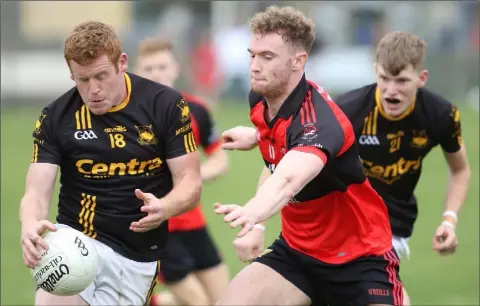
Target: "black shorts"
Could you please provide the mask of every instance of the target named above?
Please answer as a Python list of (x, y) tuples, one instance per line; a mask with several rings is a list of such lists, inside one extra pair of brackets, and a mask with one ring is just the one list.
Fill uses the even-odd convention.
[(403, 305), (403, 287), (399, 277), (399, 259), (394, 249), (381, 256), (375, 256), (361, 257), (344, 264), (328, 264), (292, 249), (281, 237), (275, 241), (269, 248), (270, 252), (266, 253), (254, 260), (270, 267), (310, 297), (314, 306), (364, 306), (372, 304)]
[(160, 282), (169, 284), (179, 281), (186, 277), (190, 273), (211, 268), (219, 265), (222, 261), (218, 251), (206, 228), (202, 228), (197, 230), (172, 232), (169, 233), (167, 245), (165, 251), (165, 256), (161, 261), (159, 278)]

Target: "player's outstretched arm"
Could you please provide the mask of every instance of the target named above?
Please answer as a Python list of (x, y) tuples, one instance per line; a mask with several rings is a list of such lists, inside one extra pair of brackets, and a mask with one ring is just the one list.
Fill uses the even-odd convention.
[(202, 185), (202, 181), (200, 171), (200, 161), (198, 151), (196, 151), (191, 153), (170, 159), (167, 159), (167, 163), (172, 175), (173, 183), (173, 189), (168, 195), (161, 199), (165, 204), (165, 210), (168, 218), (184, 213), (194, 208), (200, 200)]
[(306, 184), (307, 184), (320, 173), (324, 166), (324, 161), (316, 155), (295, 150), (291, 150), (285, 155), (276, 168), (274, 173), (268, 177), (258, 190), (255, 196), (245, 204), (245, 209), (256, 217), (256, 223), (266, 220), (280, 211), (295, 195), (301, 191)]
[(242, 207), (232, 204), (222, 205), (218, 203), (214, 203), (215, 213), (225, 215), (224, 221), (231, 224), (232, 229), (242, 225), (242, 229), (237, 235), (237, 237), (243, 237), (254, 228), (255, 224), (266, 220), (280, 211), (285, 206), (289, 203), (290, 199), (302, 190), (302, 188), (318, 175), (325, 165), (324, 161), (319, 155), (297, 150), (291, 150), (282, 158), (275, 171), (264, 183), (258, 190), (255, 196)]

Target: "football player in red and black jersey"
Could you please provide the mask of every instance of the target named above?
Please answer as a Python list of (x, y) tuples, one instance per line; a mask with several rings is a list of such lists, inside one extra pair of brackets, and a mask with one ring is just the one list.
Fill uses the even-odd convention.
[[(169, 237), (166, 252), (166, 257), (162, 260), (160, 268), (159, 281), (167, 285), (171, 294), (167, 291), (154, 295), (151, 301), (152, 305), (180, 304), (185, 305), (212, 305), (226, 286), (229, 280), (227, 266), (223, 264), (218, 251), (207, 229), (204, 215), (199, 204), (192, 210), (169, 220)], [(210, 181), (225, 173), (228, 169), (228, 157), (225, 151), (221, 148), (220, 141), (213, 119), (207, 106), (198, 98), (182, 93), (188, 104), (195, 143), (202, 147), (207, 159), (201, 166), (201, 174), (203, 181)], [(179, 66), (174, 56), (171, 43), (155, 38), (148, 38), (139, 43), (137, 53), (136, 74), (162, 84), (173, 87), (179, 74)]]
[(282, 227), (280, 236), (266, 251), (235, 276), (218, 301), (217, 305), (403, 305), (403, 287), (399, 277), (399, 259), (392, 246), (392, 238), (386, 205), (370, 184), (364, 172), (355, 143), (355, 135), (350, 121), (324, 90), (306, 79), (304, 69), (315, 35), (315, 25), (295, 8), (273, 6), (255, 15), (250, 22), (252, 37), (248, 51), (251, 57), (250, 68), (252, 91), (250, 98), (250, 118), (256, 128), (236, 127), (224, 133), (225, 149), (249, 150), (258, 145), (266, 166), (272, 173), (258, 189), (254, 197), (243, 206), (231, 204), (215, 204), (215, 213), (222, 214), (231, 227), (242, 227), (237, 236), (245, 236), (259, 223), (281, 211)]
[[(467, 195), (470, 171), (461, 133), (460, 112), (456, 106), (437, 94), (425, 88), (428, 72), (424, 67), (426, 44), (415, 35), (399, 31), (389, 33), (382, 38), (377, 46), (375, 70), (376, 82), (343, 94), (335, 100), (353, 124), (360, 155), (366, 174), (375, 190), (382, 196), (388, 208), (393, 236), (393, 245), (399, 255), (409, 257), (408, 240), (411, 236), (418, 213), (417, 201), (414, 192), (421, 174), (423, 160), (432, 149), (440, 145), (444, 153), (450, 172), (450, 176), (444, 208), (443, 219), (437, 228), (433, 240), (433, 249), (441, 255), (453, 254), (458, 246), (455, 231), (457, 216)], [(405, 293), (405, 305), (410, 304)]]

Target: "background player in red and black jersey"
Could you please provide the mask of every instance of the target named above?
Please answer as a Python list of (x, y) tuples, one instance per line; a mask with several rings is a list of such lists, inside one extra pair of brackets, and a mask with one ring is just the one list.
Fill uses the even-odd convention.
[(232, 227), (243, 227), (238, 236), (243, 236), (253, 229), (256, 223), (263, 221), (281, 211), (282, 229), (280, 236), (267, 251), (244, 269), (232, 280), (217, 304), (224, 305), (402, 305), (402, 285), (398, 277), (398, 258), (392, 246), (390, 226), (386, 206), (367, 180), (358, 156), (353, 128), (348, 119), (323, 89), (305, 79), (304, 68), (315, 37), (314, 23), (292, 7), (270, 7), (253, 17), (250, 23), (252, 36), (249, 48), (251, 82), (253, 92), (250, 96), (250, 118), (256, 128), (238, 127), (224, 133), (227, 148), (243, 150), (258, 146), (265, 163), (272, 173), (259, 188), (255, 196), (243, 206), (214, 204), (216, 213), (225, 214), (224, 219)]
[[(180, 93), (171, 88), (126, 72), (127, 56), (122, 52), (119, 40), (111, 26), (98, 22), (87, 22), (76, 26), (65, 41), (65, 58), (76, 86), (45, 107), (37, 121), (33, 134), (34, 150), (26, 181), (26, 189), (20, 205), (20, 216), (22, 231), (21, 241), (25, 264), (30, 267), (37, 264), (40, 248), (49, 248), (41, 238), (42, 231), (68, 226), (86, 234), (100, 255), (96, 278), (93, 283), (78, 295), (61, 297), (53, 295), (39, 288), (35, 300), (36, 305), (143, 305), (151, 297), (168, 235), (168, 219), (193, 208), (201, 196), (200, 161), (193, 137), (187, 103)], [(59, 167), (61, 175), (56, 227), (48, 221), (49, 206)]]
[(383, 37), (377, 46), (377, 61), (375, 65), (376, 83), (353, 90), (339, 97), (336, 101), (354, 125), (360, 155), (367, 175), (372, 185), (383, 198), (388, 208), (393, 235), (393, 243), (399, 255), (409, 255), (408, 239), (412, 234), (418, 211), (414, 190), (421, 175), (423, 159), (435, 146), (440, 145), (443, 151), (450, 171), (443, 220), (436, 230), (433, 240), (433, 249), (441, 255), (453, 254), (457, 246), (455, 231), (458, 213), (466, 198), (470, 174), (470, 170), (461, 134), (460, 113), (456, 106), (440, 96), (424, 88), (429, 73), (424, 67), (425, 43), (416, 36), (405, 32), (391, 32)]
[[(198, 305), (212, 305), (229, 281), (227, 266), (223, 264), (218, 251), (206, 228), (205, 218), (200, 203), (192, 210), (169, 220), (169, 228), (170, 232), (166, 256), (161, 265), (160, 281), (167, 285), (173, 296), (166, 291), (154, 296), (151, 303), (161, 305), (169, 304)], [(201, 166), (202, 181), (208, 181), (216, 178), (228, 170), (228, 157), (226, 153), (221, 147), (218, 133), (215, 128), (214, 122), (206, 105), (196, 97), (182, 93), (189, 106), (191, 121), (191, 125), (196, 143), (202, 147), (207, 159)], [(154, 38), (148, 38), (139, 43), (137, 51), (136, 73), (151, 80), (168, 86), (173, 87), (179, 73), (179, 66), (174, 56), (171, 43)]]

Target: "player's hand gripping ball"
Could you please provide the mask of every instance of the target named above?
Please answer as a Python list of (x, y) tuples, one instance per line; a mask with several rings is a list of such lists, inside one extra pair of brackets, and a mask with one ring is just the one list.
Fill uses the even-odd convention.
[(93, 281), (96, 275), (97, 269), (98, 256), (94, 245), (86, 235), (78, 231), (71, 228), (57, 228), (57, 231), (53, 232), (49, 231), (42, 235), (42, 237), (48, 245), (49, 249), (41, 254), (41, 259), (35, 268), (31, 269), (31, 273), (38, 287), (49, 293), (60, 296), (69, 296), (78, 294), (87, 288)]

